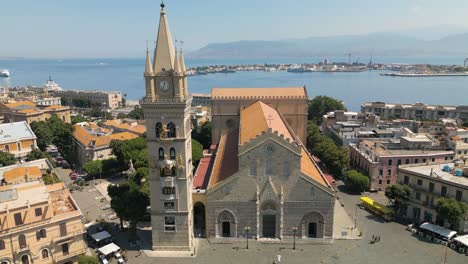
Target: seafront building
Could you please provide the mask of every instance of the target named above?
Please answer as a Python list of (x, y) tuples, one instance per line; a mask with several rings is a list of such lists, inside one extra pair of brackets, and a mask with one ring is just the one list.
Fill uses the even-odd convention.
[(35, 121), (46, 121), (54, 115), (58, 117), (63, 121), (67, 123), (71, 123), (70, 108), (59, 105), (43, 106), (39, 106), (35, 103), (31, 101), (25, 100), (24, 101), (8, 102), (9, 103), (0, 102), (0, 118), (3, 117), (3, 123), (25, 121), (29, 124)]
[(0, 226), (0, 263), (21, 263), (25, 264), (34, 263), (44, 264), (55, 263), (76, 263), (77, 256), (86, 253), (87, 247), (83, 240), (84, 227), (81, 220), (82, 214), (63, 182), (50, 185), (45, 185), (42, 181), (35, 180), (27, 182), (0, 187), (0, 216), (2, 220)]
[(419, 121), (424, 120), (437, 120), (443, 118), (459, 119), (464, 122), (468, 121), (468, 105), (462, 106), (453, 106), (431, 105), (421, 103), (409, 104), (388, 103), (382, 102), (366, 102), (361, 105), (361, 113), (372, 113), (379, 116), (383, 119), (397, 118), (414, 119)]
[(331, 242), (333, 231), (335, 194), (330, 185), (304, 146), (306, 134), (308, 97), (305, 87), (263, 88), (214, 88), (211, 93), (212, 111), (213, 145), (210, 149), (212, 158), (201, 165), (193, 178), (191, 142), (192, 125), (190, 115), (193, 98), (188, 92), (187, 77), (183, 53), (175, 49), (169, 29), (164, 6), (162, 2), (154, 61), (147, 50), (145, 73), (146, 95), (142, 102), (147, 127), (149, 176), (151, 195), (152, 248), (158, 255), (170, 251), (184, 252), (188, 255), (194, 252), (193, 237), (207, 237), (212, 242), (224, 243), (246, 238), (247, 234), (261, 241), (279, 240), (296, 236), (305, 243)]
[(35, 148), (37, 148), (37, 138), (28, 123), (24, 121), (9, 123), (0, 124), (0, 150), (4, 152), (10, 153), (14, 155), (18, 158), (24, 157)]
[(75, 105), (77, 101), (87, 103), (88, 101), (91, 106), (96, 106), (104, 108), (113, 109), (117, 108), (122, 106), (122, 96), (120, 92), (116, 91), (102, 91), (80, 90), (55, 90), (51, 92), (57, 97), (61, 97), (63, 105)]
[(369, 189), (375, 191), (384, 191), (386, 187), (397, 182), (397, 170), (400, 165), (417, 164), (430, 164), (453, 161), (455, 157), (454, 151), (447, 149), (427, 134), (417, 134), (408, 132), (403, 136), (398, 139), (380, 139), (372, 140), (370, 139), (362, 140), (355, 144), (350, 144), (350, 163), (351, 167), (368, 176), (370, 184)]
[(127, 132), (113, 133), (108, 128), (99, 127), (96, 123), (88, 122), (74, 124), (74, 130), (73, 135), (76, 147), (78, 165), (83, 166), (87, 161), (98, 160), (104, 160), (113, 157), (110, 145), (112, 140), (130, 140), (138, 137), (138, 134)]
[(195, 107), (200, 106), (204, 106), (211, 107), (211, 93), (207, 94), (196, 93), (192, 93), (193, 100), (192, 101), (192, 106)]
[[(403, 213), (404, 216), (416, 223), (428, 222), (435, 223), (441, 226), (448, 225), (443, 220), (437, 217), (437, 213), (435, 209), (437, 204), (437, 199), (444, 197), (453, 198), (457, 200), (468, 204), (468, 168), (461, 163), (446, 162), (437, 164), (423, 165), (419, 164), (405, 165), (400, 166), (398, 170), (398, 183), (407, 185), (413, 190), (409, 200), (409, 205)], [(464, 219), (458, 224), (458, 232), (463, 233), (468, 232), (468, 212)]]

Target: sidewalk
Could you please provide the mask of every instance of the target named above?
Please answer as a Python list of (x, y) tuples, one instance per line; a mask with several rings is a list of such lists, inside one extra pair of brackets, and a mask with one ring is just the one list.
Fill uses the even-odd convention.
[(357, 228), (354, 228), (354, 222), (344, 209), (341, 205), (340, 200), (336, 200), (335, 204), (334, 215), (334, 219), (333, 238), (338, 240), (342, 240), (361, 239), (360, 232)]

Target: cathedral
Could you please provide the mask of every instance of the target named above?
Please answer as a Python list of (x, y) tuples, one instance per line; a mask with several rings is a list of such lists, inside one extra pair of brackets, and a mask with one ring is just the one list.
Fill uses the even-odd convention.
[(248, 237), (259, 240), (279, 241), (295, 237), (306, 242), (319, 242), (332, 239), (335, 196), (333, 190), (304, 145), (306, 138), (308, 96), (305, 87), (259, 88), (213, 88), (211, 93), (212, 103), (212, 145), (205, 153), (196, 171), (192, 166), (190, 109), (192, 98), (188, 91), (188, 84), (183, 52), (175, 49), (170, 33), (164, 5), (162, 3), (155, 50), (153, 60), (147, 50), (145, 71), (146, 93), (142, 103), (146, 121), (149, 156), (152, 235), (152, 247), (154, 251), (193, 251), (195, 238), (206, 238), (213, 242), (234, 241)]

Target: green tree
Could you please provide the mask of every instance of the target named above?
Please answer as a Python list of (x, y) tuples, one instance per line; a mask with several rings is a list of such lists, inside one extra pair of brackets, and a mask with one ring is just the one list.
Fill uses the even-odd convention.
[(36, 136), (37, 138), (37, 144), (40, 150), (45, 151), (47, 147), (48, 146), (52, 144), (53, 136), (52, 131), (47, 122), (43, 121), (35, 121), (31, 123), (31, 128)]
[(436, 211), (438, 215), (437, 217), (440, 219), (446, 220), (454, 229), (458, 229), (459, 223), (464, 219), (468, 209), (466, 204), (462, 202), (456, 200), (452, 198), (441, 198), (437, 200)]
[(77, 116), (72, 116), (71, 119), (72, 124), (74, 124), (88, 121), (88, 119), (81, 115), (75, 115)]
[(358, 192), (362, 192), (367, 190), (369, 186), (369, 178), (366, 176), (360, 173), (355, 170), (351, 170), (346, 173), (346, 177), (350, 185), (349, 186), (352, 191)]
[(309, 101), (308, 110), (308, 120), (312, 120), (314, 123), (319, 124), (321, 121), (323, 115), (331, 111), (338, 110), (347, 110), (342, 101), (340, 101), (331, 97), (325, 96), (316, 96), (315, 98)]
[(209, 148), (211, 144), (212, 134), (212, 129), (211, 122), (207, 121), (200, 127), (199, 131), (196, 129), (192, 130), (191, 137), (192, 135), (192, 139), (194, 139), (201, 143), (204, 149), (205, 149)]
[(77, 259), (78, 264), (99, 264), (99, 260), (97, 256), (95, 256), (80, 255)]
[(47, 157), (46, 153), (42, 152), (40, 149), (34, 148), (33, 150), (26, 155), (26, 161), (30, 161), (35, 160), (42, 159)]
[(123, 222), (124, 220), (128, 220), (128, 215), (127, 206), (125, 198), (126, 193), (130, 190), (130, 186), (126, 183), (122, 184), (112, 184), (108, 185), (108, 190), (107, 188), (108, 194), (111, 198), (111, 202), (110, 204), (112, 209), (113, 209), (120, 221), (120, 224), (122, 230), (123, 228)]
[(113, 140), (111, 141), (110, 146), (112, 150), (112, 154), (116, 157), (119, 165), (119, 169), (124, 170), (128, 169), (130, 159), (131, 159), (136, 170), (139, 167), (147, 167), (148, 154), (147, 145), (146, 139), (142, 137), (137, 138), (125, 141)]
[(200, 160), (203, 156), (203, 146), (197, 141), (193, 139), (192, 140), (192, 161), (194, 166), (194, 170), (197, 167)]
[(94, 177), (101, 175), (103, 171), (103, 167), (102, 162), (101, 160), (92, 160), (94, 161), (89, 161), (84, 164), (83, 167), (83, 168), (88, 175)]
[(14, 155), (13, 154), (1, 151), (0, 152), (0, 165), (3, 166), (8, 166), (16, 163), (17, 161)]
[(140, 185), (142, 180), (142, 179), (146, 179), (144, 180), (147, 181), (149, 176), (149, 171), (148, 167), (141, 167), (137, 169), (136, 170), (136, 171), (132, 177), (132, 179), (134, 183)]
[(42, 179), (46, 185), (52, 184), (56, 183), (61, 182), (61, 181), (57, 175), (55, 173), (47, 172), (47, 174), (45, 175), (43, 175)]
[(52, 140), (53, 144), (57, 146), (61, 153), (67, 161), (73, 163), (75, 159), (74, 139), (73, 134), (73, 126), (66, 123), (56, 115), (52, 115), (50, 119), (46, 122), (51, 129), (53, 137)]
[(321, 135), (319, 129), (317, 125), (309, 120), (307, 130), (307, 146), (311, 153), (321, 159), (325, 165), (328, 171), (336, 177), (340, 178), (345, 170), (347, 170), (349, 163), (349, 156), (348, 149), (344, 147), (337, 146), (333, 140), (327, 136)]
[(131, 187), (129, 191), (125, 194), (124, 199), (127, 205), (127, 209), (128, 219), (130, 223), (130, 234), (136, 235), (136, 227), (138, 223), (143, 220), (147, 211), (147, 208), (150, 204), (148, 195), (147, 196), (136, 187)]
[(407, 209), (407, 203), (411, 194), (411, 189), (407, 185), (395, 184), (387, 187), (385, 191), (385, 196), (389, 199), (391, 204), (394, 206), (395, 212), (397, 215), (401, 215), (401, 214), (406, 207)]
[(142, 108), (137, 105), (136, 105), (132, 111), (128, 114), (128, 117), (131, 118), (138, 120), (140, 120), (144, 119), (144, 113)]

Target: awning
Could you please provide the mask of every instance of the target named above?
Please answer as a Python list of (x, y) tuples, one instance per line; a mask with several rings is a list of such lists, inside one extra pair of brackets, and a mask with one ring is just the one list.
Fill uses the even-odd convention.
[(112, 253), (116, 252), (120, 250), (120, 246), (119, 248), (116, 244), (113, 243), (111, 243), (98, 249), (99, 252), (106, 256)]
[(463, 235), (465, 236), (459, 236), (454, 238), (454, 240), (468, 247), (468, 235)]
[(103, 231), (99, 232), (90, 236), (97, 242), (104, 240), (111, 237), (111, 235), (106, 231)]
[(433, 232), (442, 236), (449, 239), (453, 237), (457, 232), (452, 230), (441, 227), (433, 224), (428, 223), (424, 223), (420, 225), (420, 228), (423, 229)]

